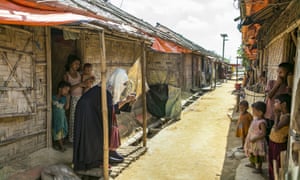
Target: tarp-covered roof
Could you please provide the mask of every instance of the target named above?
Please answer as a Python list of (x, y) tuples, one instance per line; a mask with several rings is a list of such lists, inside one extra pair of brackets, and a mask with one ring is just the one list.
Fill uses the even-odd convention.
[(36, 0), (0, 0), (0, 23), (5, 24), (48, 26), (76, 23), (88, 23), (124, 33), (145, 39), (152, 38), (153, 43), (152, 48), (155, 50), (170, 53), (189, 53), (193, 51), (196, 51), (207, 54), (214, 55), (200, 46), (190, 41), (176, 33), (165, 32), (140, 19), (139, 19), (115, 6), (110, 3), (105, 2), (101, 0)]
[(241, 23), (242, 41), (244, 46), (244, 51), (249, 59), (251, 60), (255, 60), (258, 58), (257, 55), (257, 41), (258, 35), (262, 25), (263, 25), (265, 21), (272, 19), (274, 19), (285, 9), (289, 2), (289, 0), (284, 0), (285, 2), (279, 1), (281, 2), (273, 1), (272, 0), (272, 4), (269, 0), (251, 0), (247, 1), (243, 1), (241, 4), (241, 17), (243, 18)]
[(205, 49), (199, 45), (195, 43), (181, 35), (182, 34), (177, 33), (169, 28), (159, 23), (157, 23), (156, 28), (157, 28), (170, 36), (177, 42), (178, 42), (186, 47), (187, 47), (192, 51), (197, 51), (202, 53), (203, 54), (208, 55), (219, 56)]
[(107, 17), (76, 7), (75, 4), (71, 5), (66, 3), (67, 0), (63, 1), (48, 1), (26, 0), (0, 0), (0, 23), (3, 24), (26, 25), (39, 26), (48, 26), (77, 24), (90, 24), (89, 28), (90, 27), (97, 27), (93, 29), (108, 28), (106, 29), (117, 31), (121, 33), (125, 33), (131, 36), (144, 39), (150, 41), (149, 37), (147, 36), (139, 30), (129, 25), (122, 24)]
[[(79, 11), (72, 12), (67, 10), (63, 7), (58, 7), (54, 8), (43, 4), (31, 1), (19, 0), (10, 0), (12, 1), (4, 0), (0, 0), (0, 23), (5, 24), (31, 25), (37, 25), (41, 26), (55, 25), (66, 24), (78, 21), (91, 21), (96, 19), (96, 17), (91, 14), (85, 13), (79, 13)], [(100, 19), (100, 15), (98, 18), (97, 19)]]
[[(164, 32), (148, 23), (128, 13), (108, 2), (105, 2), (101, 0), (67, 0), (63, 3), (74, 6), (74, 4), (79, 8), (84, 8), (96, 14), (101, 14), (104, 16), (124, 24), (129, 24), (140, 30), (144, 33), (153, 38), (154, 38), (154, 42), (152, 48), (158, 51), (176, 53), (185, 53), (194, 51), (198, 51), (203, 53), (204, 48), (194, 48), (186, 43), (177, 39), (173, 36), (169, 34)], [(205, 51), (208, 52), (210, 51)]]

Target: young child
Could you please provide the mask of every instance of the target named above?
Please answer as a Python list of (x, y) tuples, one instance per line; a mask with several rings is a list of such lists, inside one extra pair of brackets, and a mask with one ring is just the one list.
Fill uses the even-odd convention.
[(245, 139), (248, 133), (248, 130), (252, 121), (253, 118), (251, 114), (247, 111), (249, 107), (248, 102), (245, 100), (244, 100), (239, 103), (239, 105), (240, 115), (237, 124), (236, 137), (240, 137), (242, 140), (242, 146), (238, 149), (243, 149), (245, 143)]
[(66, 117), (65, 110), (69, 109), (69, 105), (66, 97), (69, 93), (69, 91), (71, 86), (68, 82), (62, 81), (58, 84), (58, 87), (57, 94), (52, 96), (52, 131), (53, 139), (56, 144), (54, 147), (63, 152), (65, 151), (65, 149), (63, 145), (63, 139), (67, 136), (68, 130), (67, 119)]
[(288, 135), (289, 131), (290, 116), (291, 96), (287, 94), (281, 94), (275, 97), (275, 99), (274, 109), (275, 117), (274, 124), (271, 130), (271, 132), (269, 138), (269, 179), (272, 180), (274, 179), (274, 173), (273, 164), (273, 160), (276, 160), (277, 166), (279, 168), (281, 167), (280, 162), (280, 152), (283, 151), (287, 150)]
[(248, 134), (246, 138), (245, 145), (244, 147), (245, 153), (249, 158), (250, 164), (245, 165), (248, 167), (254, 168), (256, 169), (252, 172), (255, 173), (262, 173), (262, 164), (265, 159), (266, 155), (266, 141), (265, 137), (266, 133), (266, 122), (264, 118), (264, 115), (266, 111), (266, 104), (263, 102), (258, 102), (252, 103), (252, 107), (253, 113), (254, 118), (250, 126)]
[(82, 82), (85, 82), (86, 86), (83, 89), (83, 93), (87, 92), (93, 85), (95, 81), (95, 76), (93, 74), (93, 69), (92, 64), (88, 63), (85, 63), (83, 67)]

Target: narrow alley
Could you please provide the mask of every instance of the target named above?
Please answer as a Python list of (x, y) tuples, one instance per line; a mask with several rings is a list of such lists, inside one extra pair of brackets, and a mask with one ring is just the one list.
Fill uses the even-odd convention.
[(235, 102), (235, 96), (231, 94), (233, 87), (233, 82), (224, 83), (214, 91), (207, 93), (199, 99), (182, 113), (182, 119), (176, 123), (168, 127), (162, 131), (155, 137), (148, 141), (148, 150), (146, 154), (142, 156), (139, 160), (132, 164), (116, 178), (119, 180), (125, 180), (129, 179), (133, 180), (144, 179), (150, 180), (155, 179), (180, 179), (184, 180), (188, 179), (192, 180), (207, 179), (220, 179), (223, 164), (226, 152), (227, 137), (230, 124), (230, 120), (227, 115), (230, 111), (231, 113)]

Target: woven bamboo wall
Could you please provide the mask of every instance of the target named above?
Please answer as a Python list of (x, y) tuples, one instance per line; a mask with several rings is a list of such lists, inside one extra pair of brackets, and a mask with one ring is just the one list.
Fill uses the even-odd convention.
[[(1, 94), (0, 106), (5, 108), (1, 108), (0, 115), (0, 163), (2, 164), (11, 160), (16, 159), (42, 148), (46, 146), (46, 69), (45, 46), (45, 35), (44, 28), (35, 27), (25, 28), (26, 30), (11, 26), (6, 26), (1, 28), (1, 36), (0, 34), (1, 47), (8, 49), (13, 49), (17, 51), (13, 52), (6, 51), (8, 61), (13, 67), (20, 57), (20, 61), (15, 67), (17, 68), (15, 75), (7, 85), (11, 90), (1, 90)], [(3, 81), (5, 81), (11, 72), (11, 70), (2, 56), (0, 59), (0, 65), (1, 69), (0, 74), (1, 80), (0, 85), (3, 89), (5, 83)], [(32, 55), (25, 54), (27, 55), (20, 56), (20, 52), (31, 52)], [(21, 86), (28, 87), (28, 90), (22, 92), (20, 89)], [(27, 44), (27, 40), (31, 35), (31, 39)], [(12, 106), (18, 106), (21, 107), (17, 109)], [(27, 96), (29, 100), (24, 97)]]
[[(128, 70), (141, 55), (141, 44), (133, 41), (125, 40), (120, 38), (114, 37), (114, 38), (110, 37), (105, 39), (106, 53), (107, 73), (107, 77), (117, 68), (122, 68)], [(84, 47), (85, 50), (83, 51), (84, 55), (84, 62), (88, 62), (94, 64), (94, 72), (97, 80), (101, 80), (100, 73), (101, 64), (100, 43), (99, 34), (85, 34)]]
[(147, 55), (147, 81), (149, 85), (158, 84), (168, 84), (177, 87), (181, 87), (182, 83), (182, 78), (183, 74), (182, 61), (182, 55), (180, 54), (174, 54), (162, 53), (153, 51), (149, 51)]
[(277, 78), (277, 73), (278, 65), (282, 62), (284, 61), (284, 42), (285, 42), (284, 38), (281, 38), (271, 44), (268, 48), (267, 51), (268, 56), (266, 57), (268, 62), (267, 67), (267, 72), (268, 70), (267, 76), (268, 80), (276, 80)]
[(183, 85), (182, 90), (186, 91), (190, 91), (191, 87), (192, 89), (193, 83), (193, 71), (192, 66), (193, 68), (192, 54), (185, 54), (184, 57), (184, 63), (183, 70), (184, 68), (183, 74), (184, 72), (183, 77)]

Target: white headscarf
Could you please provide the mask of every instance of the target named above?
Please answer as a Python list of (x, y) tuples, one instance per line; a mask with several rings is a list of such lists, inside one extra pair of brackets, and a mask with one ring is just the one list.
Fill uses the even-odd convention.
[(119, 68), (115, 70), (110, 77), (107, 82), (107, 86), (108, 92), (109, 90), (113, 97), (113, 103), (115, 104), (121, 100), (120, 98), (122, 93), (124, 90), (126, 86), (126, 82), (128, 81), (128, 77), (126, 71), (126, 70)]

